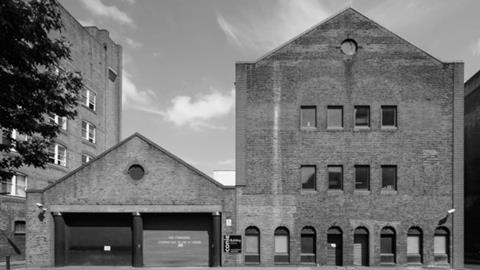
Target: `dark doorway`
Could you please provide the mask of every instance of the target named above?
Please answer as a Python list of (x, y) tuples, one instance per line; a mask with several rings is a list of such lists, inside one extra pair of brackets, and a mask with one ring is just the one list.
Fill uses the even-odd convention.
[(144, 228), (143, 233), (143, 257), (145, 266), (209, 266), (211, 259), (210, 243), (212, 243), (212, 214), (194, 213), (190, 213), (186, 214), (182, 213), (164, 213), (160, 214), (143, 214), (143, 221)]
[(342, 232), (340, 228), (336, 227), (331, 227), (327, 232), (327, 264), (330, 265), (335, 265), (339, 266), (343, 265), (343, 241)]
[(131, 265), (132, 243), (132, 231), (131, 227), (132, 221), (132, 216), (130, 213), (126, 214), (100, 213), (66, 213), (63, 215), (65, 222), (65, 248), (66, 250), (65, 257), (67, 265), (110, 265), (114, 266), (125, 265)]
[(360, 228), (355, 229), (354, 236), (354, 258), (353, 263), (354, 265), (367, 266), (369, 265), (369, 233), (367, 229), (363, 227), (358, 227)]

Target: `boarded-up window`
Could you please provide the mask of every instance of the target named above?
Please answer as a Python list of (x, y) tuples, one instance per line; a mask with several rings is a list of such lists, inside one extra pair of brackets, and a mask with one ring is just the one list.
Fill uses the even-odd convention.
[(306, 227), (302, 229), (301, 234), (301, 262), (304, 263), (315, 263), (316, 259), (316, 255), (315, 253), (316, 247), (316, 234), (314, 229), (309, 227)]
[(289, 234), (288, 230), (284, 227), (280, 227), (275, 230), (274, 252), (275, 250), (274, 262), (277, 263), (289, 263)]
[(260, 261), (260, 248), (259, 250), (260, 242), (260, 233), (257, 227), (248, 227), (245, 231), (245, 263), (251, 263), (258, 264)]
[(420, 229), (416, 228), (410, 228), (408, 232), (407, 239), (407, 259), (408, 263), (421, 263), (422, 261), (422, 233)]
[(316, 107), (314, 106), (302, 106), (301, 109), (301, 127), (306, 127), (315, 128), (316, 126)]

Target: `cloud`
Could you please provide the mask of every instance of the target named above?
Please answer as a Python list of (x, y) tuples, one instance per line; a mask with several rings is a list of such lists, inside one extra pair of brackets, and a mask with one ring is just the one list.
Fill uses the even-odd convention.
[(133, 27), (135, 27), (135, 25), (131, 17), (130, 17), (124, 12), (120, 10), (115, 6), (110, 6), (106, 5), (100, 0), (81, 0), (82, 4), (93, 14), (111, 19), (119, 23)]
[(220, 28), (224, 33), (228, 41), (233, 45), (243, 49), (253, 49), (257, 51), (266, 51), (274, 48), (278, 46), (299, 34), (305, 30), (320, 22), (328, 16), (330, 12), (316, 0), (293, 1), (289, 0), (278, 0), (273, 6), (268, 3), (263, 4), (258, 8), (236, 16), (225, 16), (217, 11), (217, 22)]
[(121, 0), (121, 1), (126, 3), (130, 5), (132, 5), (136, 3), (136, 0)]
[(126, 107), (134, 108), (136, 109), (149, 111), (151, 110), (155, 111), (155, 107), (154, 107), (153, 103), (156, 99), (156, 94), (152, 90), (140, 91), (133, 82), (131, 74), (124, 70), (122, 80), (123, 78), (122, 85), (122, 104)]
[(143, 44), (137, 41), (127, 37), (124, 37), (126, 45), (133, 49), (137, 49), (143, 47)]
[(178, 126), (188, 126), (195, 129), (202, 128), (219, 128), (218, 126), (210, 124), (208, 120), (224, 116), (231, 112), (234, 107), (235, 96), (233, 88), (228, 94), (224, 94), (212, 88), (209, 93), (199, 95), (195, 98), (188, 96), (176, 96), (171, 101), (171, 106), (166, 110), (161, 113), (165, 118), (166, 120), (171, 122)]
[(94, 26), (95, 24), (94, 20), (90, 19), (82, 20), (83, 19), (78, 19), (78, 22), (83, 26)]

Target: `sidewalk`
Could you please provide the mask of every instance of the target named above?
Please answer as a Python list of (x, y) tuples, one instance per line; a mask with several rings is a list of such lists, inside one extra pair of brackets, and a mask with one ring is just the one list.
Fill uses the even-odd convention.
[[(425, 269), (429, 270), (440, 269), (444, 270), (448, 268), (423, 267), (403, 266), (381, 267), (369, 267), (347, 266), (343, 267), (327, 266), (314, 266), (310, 267), (306, 266), (289, 266), (267, 267), (249, 266), (227, 267), (212, 268), (206, 267), (147, 267), (137, 268), (126, 266), (72, 266), (56, 268), (57, 267), (37, 267), (27, 268), (23, 265), (17, 265), (12, 265), (12, 269), (44, 270), (81, 270), (85, 269), (92, 270), (142, 270), (140, 269), (149, 270), (209, 270), (213, 269), (226, 270), (251, 270), (255, 269), (270, 270), (274, 270), (278, 269), (285, 270), (414, 270)], [(466, 265), (464, 269), (480, 269), (480, 265)]]

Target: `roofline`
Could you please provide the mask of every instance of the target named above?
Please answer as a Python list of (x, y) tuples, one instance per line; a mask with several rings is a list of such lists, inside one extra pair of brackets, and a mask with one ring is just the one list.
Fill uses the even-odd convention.
[(168, 151), (139, 133), (135, 131), (135, 133), (126, 138), (122, 141), (108, 149), (99, 155), (94, 158), (89, 162), (68, 173), (54, 182), (48, 185), (42, 189), (27, 189), (26, 193), (42, 193), (64, 181), (84, 168), (92, 164), (114, 150), (120, 147), (135, 137), (139, 138), (178, 162), (202, 176), (217, 186), (223, 189), (231, 189), (233, 186), (225, 186), (214, 179), (175, 155)]
[[(381, 28), (387, 31), (395, 36), (411, 45), (433, 59), (441, 63), (451, 63), (451, 62), (447, 61), (440, 60), (440, 59), (427, 52), (423, 49), (395, 33), (390, 30), (381, 24), (373, 20), (352, 7), (347, 7), (343, 9), (330, 16), (318, 23), (292, 38), (266, 53), (255, 60), (251, 61), (236, 61), (235, 64), (254, 64), (259, 62), (267, 58), (286, 46), (296, 40), (314, 30), (321, 25), (329, 21), (348, 10), (351, 10), (372, 22)], [(455, 63), (458, 61), (451, 61)]]
[(476, 90), (480, 88), (480, 82), (467, 92), (467, 87), (468, 85), (473, 83), (475, 80), (479, 80), (480, 81), (480, 74), (480, 70), (474, 74), (467, 80), (465, 81), (464, 86), (464, 91), (465, 91), (464, 95), (465, 97), (471, 94), (476, 91)]

